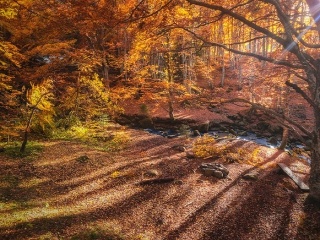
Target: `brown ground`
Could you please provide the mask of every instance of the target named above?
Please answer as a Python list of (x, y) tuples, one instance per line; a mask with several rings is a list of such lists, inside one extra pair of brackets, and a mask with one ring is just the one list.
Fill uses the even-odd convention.
[[(228, 178), (220, 180), (202, 175), (198, 168), (201, 163), (213, 161), (195, 158), (188, 159), (185, 152), (180, 152), (171, 147), (177, 144), (182, 144), (188, 148), (192, 141), (183, 138), (169, 139), (136, 130), (130, 130), (132, 141), (126, 149), (118, 153), (108, 153), (96, 150), (81, 143), (57, 141), (53, 142), (45, 142), (44, 152), (33, 161), (13, 160), (0, 155), (0, 176), (8, 176), (5, 180), (16, 179), (16, 183), (12, 181), (14, 188), (1, 183), (0, 216), (0, 239), (69, 239), (77, 234), (78, 239), (119, 239), (91, 233), (86, 235), (87, 229), (114, 229), (132, 239), (193, 239), (236, 239), (240, 240), (257, 239), (320, 239), (319, 212), (314, 206), (304, 204), (307, 194), (300, 191), (296, 185), (285, 175), (278, 173), (276, 163), (286, 162), (296, 174), (303, 178), (307, 178), (309, 169), (305, 163), (281, 151), (258, 146), (254, 143), (237, 140), (228, 142), (228, 148), (233, 149), (242, 148), (255, 153), (255, 165), (243, 163), (224, 163), (230, 171)], [(174, 178), (173, 182), (141, 185), (141, 181), (152, 178), (167, 178)], [(259, 171), (259, 179), (255, 181), (242, 179), (243, 174), (253, 171)], [(79, 161), (79, 157), (85, 155), (90, 158), (85, 161)], [(150, 172), (155, 175), (149, 177)], [(217, 158), (216, 162), (223, 161)]]
[[(309, 167), (305, 162), (276, 149), (263, 147), (251, 142), (236, 140), (226, 142), (227, 149), (237, 153), (242, 151), (251, 153), (240, 162), (228, 163), (221, 158), (215, 159), (187, 158), (186, 153), (177, 151), (174, 147), (178, 144), (190, 149), (194, 140), (182, 138), (169, 139), (147, 133), (143, 131), (129, 129), (128, 134), (132, 137), (129, 146), (120, 152), (103, 152), (82, 143), (63, 141), (54, 141), (44, 142), (44, 151), (32, 161), (7, 158), (0, 152), (0, 239), (118, 239), (171, 240), (175, 239), (198, 240), (212, 239), (220, 240), (265, 240), (320, 239), (320, 210), (314, 205), (305, 203), (307, 193), (302, 192), (287, 176), (278, 172), (277, 162), (285, 162), (299, 176), (307, 182)], [(233, 115), (247, 107), (229, 104), (224, 106), (220, 114), (208, 111), (206, 106), (198, 106), (185, 109), (176, 109), (175, 116), (179, 118), (195, 119), (198, 123), (214, 119), (218, 121), (229, 121), (226, 114)], [(199, 169), (199, 164), (213, 161), (222, 163), (231, 171), (226, 179), (219, 179), (203, 176)], [(139, 184), (144, 180), (173, 177), (174, 181), (163, 183)], [(149, 113), (155, 117), (168, 115), (164, 108), (149, 107)], [(139, 104), (130, 102), (126, 106), (131, 113), (140, 113)], [(258, 180), (244, 180), (243, 175), (252, 172), (259, 172)]]

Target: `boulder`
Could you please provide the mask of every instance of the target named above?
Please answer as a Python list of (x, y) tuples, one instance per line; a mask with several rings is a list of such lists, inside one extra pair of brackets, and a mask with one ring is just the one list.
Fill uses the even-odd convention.
[(160, 175), (159, 171), (155, 169), (151, 169), (149, 170), (148, 170), (145, 172), (143, 174), (144, 177), (150, 177), (148, 178), (156, 177)]
[(199, 130), (194, 130), (193, 132), (193, 136), (197, 137), (202, 135), (201, 134), (199, 131)]
[(181, 145), (175, 145), (171, 148), (173, 149), (180, 152), (185, 152), (186, 150), (185, 146)]
[(223, 173), (221, 171), (215, 170), (214, 171), (212, 175), (217, 178), (221, 179), (225, 177)]
[(89, 157), (87, 155), (83, 155), (77, 158), (76, 159), (77, 162), (82, 163), (87, 163), (89, 161)]
[(278, 143), (277, 137), (273, 136), (269, 138), (268, 141), (271, 145), (277, 145)]
[(258, 122), (256, 126), (258, 130), (263, 131), (265, 131), (269, 129), (270, 125), (270, 124), (264, 121), (259, 121), (261, 122)]
[(147, 129), (148, 128), (153, 128), (154, 126), (152, 119), (148, 117), (141, 119), (139, 122), (140, 127)]
[(200, 132), (207, 133), (209, 131), (210, 125), (210, 121), (207, 121), (203, 122), (195, 126), (194, 129), (199, 131)]
[(203, 175), (208, 176), (206, 177), (212, 176), (213, 176), (213, 175), (216, 170), (209, 168), (204, 168), (203, 171)]
[(213, 176), (220, 179), (223, 178), (227, 177), (228, 173), (229, 175), (229, 170), (223, 165), (219, 163), (204, 163), (200, 165), (200, 168), (205, 176)]
[(187, 151), (186, 152), (186, 157), (189, 159), (195, 158), (195, 155), (193, 151), (191, 150)]
[(258, 180), (259, 173), (257, 172), (250, 172), (244, 175), (243, 176), (242, 178), (248, 180)]

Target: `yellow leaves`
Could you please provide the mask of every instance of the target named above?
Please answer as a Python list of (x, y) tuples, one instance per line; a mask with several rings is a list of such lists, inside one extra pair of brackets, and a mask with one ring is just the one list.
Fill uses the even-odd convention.
[(119, 171), (115, 171), (110, 175), (112, 179), (113, 178), (118, 178), (119, 177), (121, 173)]
[(14, 8), (6, 8), (4, 9), (0, 9), (0, 16), (10, 19), (11, 19), (15, 18), (17, 14), (17, 10)]
[(222, 154), (225, 150), (225, 147), (220, 145), (217, 145), (215, 140), (214, 137), (207, 135), (203, 135), (205, 136), (196, 139), (193, 144), (193, 151), (196, 157), (203, 157), (218, 156)]
[(0, 56), (6, 60), (4, 61), (3, 59), (1, 62), (0, 69), (6, 68), (11, 64), (16, 65), (14, 66), (20, 67), (20, 63), (26, 58), (21, 54), (20, 55), (19, 49), (11, 43), (10, 42), (0, 41)]
[(177, 7), (177, 9), (175, 13), (175, 17), (180, 18), (184, 18), (182, 19), (188, 18), (186, 19), (191, 19), (192, 16), (190, 14), (186, 9), (181, 7)]
[(92, 96), (100, 99), (105, 102), (108, 102), (109, 98), (109, 93), (106, 88), (103, 82), (103, 79), (100, 78), (97, 73), (95, 73), (91, 76), (82, 76), (80, 79), (81, 84), (82, 84), (85, 86), (89, 87), (89, 88), (92, 92), (94, 95)]
[(50, 43), (38, 46), (32, 49), (28, 54), (32, 56), (35, 55), (45, 56), (46, 55), (58, 55), (62, 54), (71, 49), (74, 43), (75, 43), (75, 39), (71, 41), (64, 42)]
[(11, 1), (11, 2), (7, 0), (0, 0), (0, 7), (1, 5), (0, 12), (0, 16), (1, 16), (8, 19), (12, 19), (16, 17), (17, 13), (18, 9), (17, 11), (18, 4), (15, 3)]
[(46, 79), (41, 83), (36, 85), (32, 83), (31, 84), (31, 89), (28, 90), (26, 94), (27, 99), (32, 109), (36, 109), (41, 111), (38, 114), (38, 124), (44, 129), (46, 124), (51, 125), (53, 124), (53, 117), (55, 114), (54, 107), (52, 101), (54, 97), (53, 92), (52, 94), (53, 87), (53, 83), (52, 79)]
[(40, 84), (36, 85), (32, 83), (31, 82), (31, 87), (32, 88), (27, 91), (27, 97), (28, 101), (32, 106), (36, 107), (40, 110), (46, 110), (46, 109), (51, 107), (51, 102), (50, 104), (49, 99), (54, 96), (51, 92), (53, 87), (53, 83), (52, 79), (46, 79)]

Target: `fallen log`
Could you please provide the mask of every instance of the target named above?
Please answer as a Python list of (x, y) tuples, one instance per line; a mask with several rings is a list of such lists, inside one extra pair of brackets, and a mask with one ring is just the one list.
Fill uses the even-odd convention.
[(305, 191), (309, 191), (309, 186), (304, 183), (302, 179), (301, 179), (293, 173), (291, 169), (283, 163), (278, 163), (278, 165), (283, 171), (285, 173), (298, 185), (301, 190)]

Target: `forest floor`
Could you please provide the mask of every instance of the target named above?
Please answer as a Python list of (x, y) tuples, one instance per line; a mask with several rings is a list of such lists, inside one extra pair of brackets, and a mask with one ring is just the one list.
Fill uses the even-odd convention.
[[(181, 137), (170, 139), (140, 130), (118, 127), (116, 131), (122, 131), (122, 137), (113, 143), (113, 151), (105, 151), (92, 144), (77, 141), (55, 140), (39, 142), (43, 149), (35, 155), (23, 158), (16, 158), (7, 155), (4, 148), (0, 155), (0, 239), (101, 239), (118, 240), (122, 239), (167, 240), (179, 239), (192, 240), (232, 240), (277, 240), (320, 240), (320, 207), (307, 201), (308, 193), (304, 192), (286, 175), (280, 172), (277, 163), (286, 163), (296, 175), (307, 182), (310, 170), (307, 162), (278, 149), (261, 146), (253, 142), (236, 139), (227, 139), (214, 143), (219, 147), (223, 146), (224, 152), (235, 156), (235, 161), (230, 161), (223, 154), (213, 158), (191, 158), (187, 155), (194, 147), (194, 142), (200, 138)], [(225, 107), (221, 114), (214, 113), (201, 106), (197, 108), (178, 109), (175, 113), (178, 118), (194, 119), (198, 122), (214, 119), (227, 120), (226, 114), (241, 110), (241, 106)], [(229, 171), (229, 175), (222, 179), (204, 176), (199, 168), (201, 163), (222, 163)], [(161, 116), (168, 113), (154, 108), (153, 112)], [(245, 174), (253, 174), (257, 179), (244, 179)], [(100, 136), (99, 141), (110, 141)], [(124, 137), (130, 140), (127, 142), (120, 141)], [(132, 104), (128, 107), (133, 111)], [(119, 148), (122, 143), (125, 147)]]
[[(305, 162), (289, 155), (285, 152), (260, 146), (252, 142), (234, 139), (226, 141), (225, 146), (235, 152), (246, 150), (248, 154), (240, 161), (229, 163), (222, 158), (213, 160), (224, 164), (229, 170), (228, 178), (221, 179), (204, 176), (199, 169), (200, 164), (212, 162), (212, 159), (188, 158), (185, 152), (178, 151), (175, 146), (182, 145), (186, 148), (190, 148), (194, 139), (186, 138), (169, 139), (139, 130), (126, 130), (131, 140), (125, 148), (117, 152), (105, 152), (83, 143), (71, 141), (54, 141), (42, 142), (43, 151), (29, 159), (15, 159), (0, 153), (1, 198), (0, 203), (0, 239), (156, 239), (220, 239), (224, 240), (235, 239), (282, 239), (320, 239), (320, 210), (313, 205), (304, 203), (308, 194), (301, 191), (287, 175), (279, 173), (277, 163), (284, 162), (300, 177), (307, 181), (309, 168)], [(257, 180), (247, 180), (242, 177), (251, 172), (258, 174)], [(168, 182), (145, 181), (145, 179), (169, 179)]]

